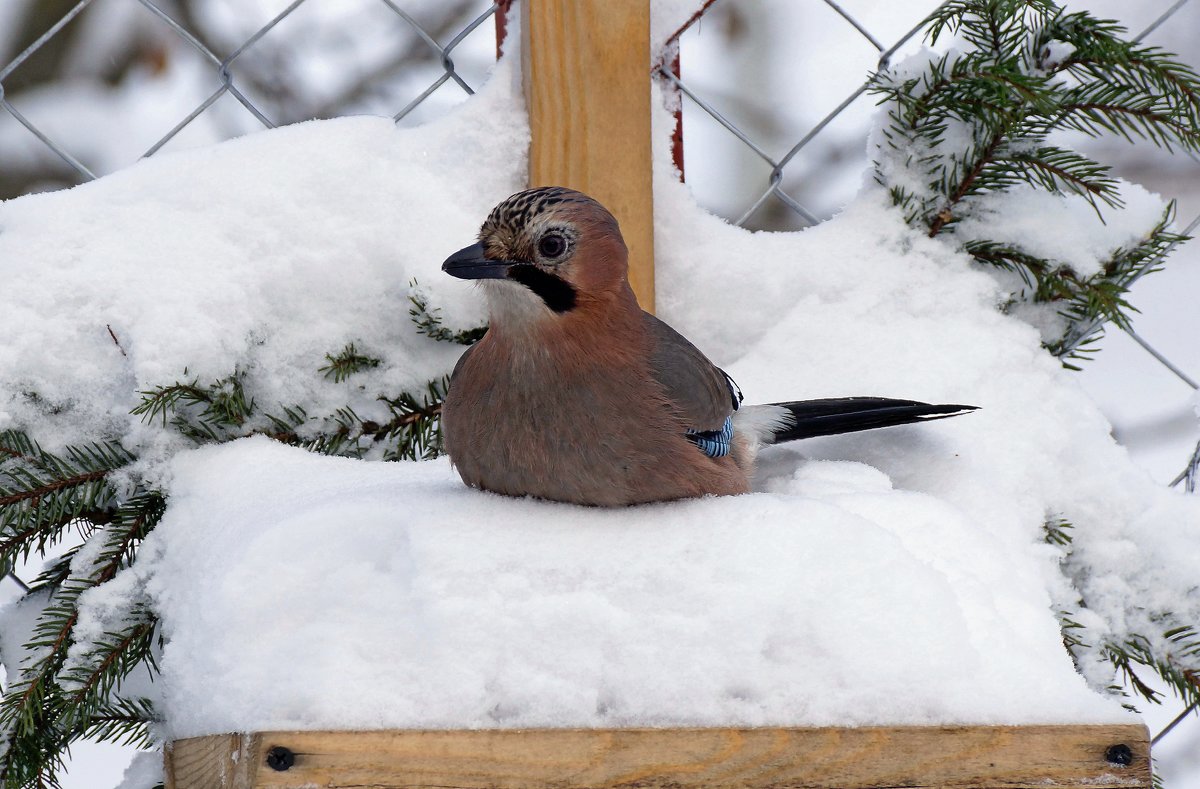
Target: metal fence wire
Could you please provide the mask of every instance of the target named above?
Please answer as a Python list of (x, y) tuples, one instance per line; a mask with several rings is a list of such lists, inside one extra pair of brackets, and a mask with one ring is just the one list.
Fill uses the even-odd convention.
[[(220, 0), (83, 0), (5, 0), (10, 9), (0, 8), (0, 53), (5, 45), (2, 27), (24, 8), (30, 18), (46, 20), (43, 30), (0, 70), (0, 122), (6, 114), (24, 129), (25, 143), (36, 139), (35, 150), (25, 158), (41, 157), (51, 176), (12, 177), (13, 163), (3, 158), (3, 147), (16, 139), (11, 133), (0, 134), (0, 198), (51, 186), (66, 186), (91, 180), (104, 173), (54, 127), (23, 108), (26, 94), (21, 75), (37, 58), (57, 48), (93, 6), (121, 7), (120, 14), (136, 8), (142, 16), (134, 21), (160, 46), (183, 48), (209, 72), (210, 88), (162, 134), (153, 138), (140, 156), (153, 156), (228, 98), (237, 103), (243, 123), (225, 121), (224, 137), (259, 128), (270, 128), (311, 117), (328, 117), (362, 110), (364, 97), (374, 98), (367, 106), (404, 123), (445, 87), (465, 98), (475, 92), (471, 83), (483, 75), (467, 77), (455, 61), (465, 42), (474, 42), (474, 52), (492, 52), (493, 25), (484, 25), (498, 13), (496, 29), (503, 35), (504, 14), (511, 0), (494, 3), (466, 0), (406, 4), (392, 0), (360, 0), (342, 5), (374, 9), (376, 20), (408, 32), (410, 42), (403, 52), (386, 54), (374, 62), (354, 64), (355, 76), (332, 97), (326, 95), (292, 110), (280, 99), (301, 94), (303, 73), (274, 73), (287, 65), (288, 58), (277, 50), (266, 54), (267, 68), (251, 63), (267, 46), (273, 31), (324, 0), (295, 0), (271, 16), (258, 17), (260, 3), (225, 5), (225, 14), (256, 21), (226, 26), (225, 36), (214, 34), (211, 19), (220, 18)], [(772, 206), (786, 211), (789, 225), (802, 227), (818, 223), (826, 212), (805, 204), (788, 175), (849, 108), (869, 99), (866, 80), (832, 105), (820, 119), (805, 128), (789, 129), (791, 145), (772, 153), (773, 144), (759, 138), (728, 96), (706, 95), (705, 89), (683, 77), (678, 55), (681, 39), (701, 25), (717, 0), (706, 0), (686, 24), (663, 43), (664, 58), (654, 67), (664, 81), (678, 91), (687, 107), (707, 117), (766, 167), (766, 176), (743, 207), (725, 213), (734, 224), (758, 228), (755, 217)], [(833, 0), (804, 0), (809, 13), (831, 13), (834, 24), (845, 26), (872, 57), (876, 69), (886, 68), (899, 50), (919, 35), (923, 25), (917, 18), (899, 38), (889, 37)], [(1165, 0), (1160, 14), (1136, 36), (1140, 41), (1171, 21), (1190, 0)], [(1198, 382), (1139, 335), (1127, 330), (1137, 343), (1194, 390)], [(1194, 491), (1200, 462), (1200, 444), (1172, 484)], [(1156, 743), (1195, 708), (1189, 708), (1154, 738)], [(1198, 214), (1182, 230), (1188, 236), (1200, 225)], [(394, 85), (396, 74), (408, 75), (401, 86)], [(810, 187), (814, 177), (807, 175), (798, 180)], [(735, 5), (745, 0), (725, 0), (717, 6)], [(809, 74), (805, 79), (822, 81), (822, 74)], [(11, 579), (28, 589), (14, 574)]]
[[(319, 6), (319, 0), (294, 0), (222, 56), (209, 41), (213, 37), (192, 29), (164, 2), (152, 0), (121, 0), (126, 3), (136, 3), (161, 27), (159, 32), (174, 36), (208, 65), (217, 79), (216, 87), (145, 150), (141, 157), (153, 156), (226, 95), (231, 97), (263, 128), (273, 128), (300, 118), (280, 118), (239, 84), (247, 76), (239, 73), (239, 67), (268, 34), (306, 5)], [(439, 44), (437, 32), (427, 29), (414, 15), (392, 0), (377, 0), (377, 5), (414, 34), (427, 60), (436, 65), (437, 75), (408, 101), (390, 114), (396, 122), (403, 121), (447, 83), (452, 83), (467, 96), (475, 91), (456, 68), (453, 55), (458, 46), (496, 13), (499, 4), (482, 5), (474, 2), (446, 3), (443, 10), (460, 10), (469, 6), (471, 11), (465, 23)], [(101, 0), (80, 0), (0, 70), (0, 106), (59, 160), (67, 165), (79, 182), (96, 179), (97, 173), (52, 133), (27, 116), (17, 104), (20, 99), (6, 91), (6, 85), (32, 57), (52, 46), (77, 17), (94, 5), (102, 5)], [(381, 80), (388, 74), (368, 74)], [(182, 7), (191, 11), (193, 4), (184, 3)], [(195, 19), (195, 13), (186, 13), (187, 19)], [(482, 35), (490, 36), (493, 32), (486, 28)], [(438, 15), (443, 22), (448, 14)]]

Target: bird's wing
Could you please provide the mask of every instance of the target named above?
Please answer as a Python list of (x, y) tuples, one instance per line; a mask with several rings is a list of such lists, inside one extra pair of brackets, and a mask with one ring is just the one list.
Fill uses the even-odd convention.
[(726, 426), (726, 422), (739, 405), (740, 393), (731, 379), (690, 342), (664, 322), (647, 313), (643, 313), (645, 325), (652, 344), (650, 357), (653, 375), (664, 388), (669, 399), (679, 412), (690, 430), (698, 433), (721, 432)]
[(451, 374), (450, 379), (452, 385), (457, 377), (468, 357), (479, 346), (475, 345), (472, 345), (466, 349), (459, 358)]

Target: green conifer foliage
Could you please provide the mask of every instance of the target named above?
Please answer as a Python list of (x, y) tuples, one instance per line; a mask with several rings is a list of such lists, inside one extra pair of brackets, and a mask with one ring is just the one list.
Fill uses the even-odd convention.
[[(927, 21), (930, 44), (956, 33), (960, 45), (914, 74), (885, 69), (873, 77), (872, 90), (888, 108), (876, 175), (910, 224), (935, 237), (954, 239), (955, 227), (985, 196), (1020, 186), (1083, 197), (1097, 210), (1121, 210), (1122, 200), (1110, 167), (1057, 144), (1052, 135), (1060, 130), (1144, 140), (1167, 149), (1200, 150), (1200, 78), (1171, 54), (1127, 40), (1122, 26), (1081, 13), (1069, 13), (1048, 0), (954, 0), (938, 8)], [(1132, 281), (1155, 268), (1183, 237), (1170, 231), (1175, 208), (1171, 203), (1156, 226), (1132, 248), (1114, 250), (1095, 273), (1082, 276), (1063, 263), (1030, 253), (1017, 238), (975, 239), (959, 243), (978, 262), (1018, 273), (1026, 285), (1020, 299), (1055, 305), (1066, 326), (1061, 336), (1047, 340), (1047, 348), (1064, 360), (1085, 357), (1106, 321), (1128, 327), (1132, 309), (1125, 298)]]

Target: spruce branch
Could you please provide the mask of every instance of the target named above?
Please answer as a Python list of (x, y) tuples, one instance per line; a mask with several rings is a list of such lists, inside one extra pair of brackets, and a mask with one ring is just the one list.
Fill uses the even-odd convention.
[(253, 398), (247, 399), (244, 388), (245, 372), (238, 370), (228, 376), (203, 386), (196, 377), (188, 382), (179, 382), (139, 392), (143, 400), (130, 413), (141, 416), (144, 422), (151, 423), (157, 420), (165, 428), (170, 417), (172, 426), (181, 433), (199, 443), (217, 442), (235, 437), (237, 429), (246, 423), (255, 409)]
[(406, 393), (394, 398), (384, 400), (393, 416), (389, 423), (380, 427), (379, 435), (391, 444), (384, 455), (387, 460), (405, 460), (430, 459), (442, 454), (442, 437), (440, 423), (441, 409), (449, 387), (449, 376), (427, 384), (425, 393), (419, 397)]
[(1073, 541), (1072, 532), (1074, 528), (1073, 524), (1061, 516), (1052, 516), (1044, 523), (1044, 538), (1047, 543), (1061, 547), (1066, 547), (1071, 545)]
[[(1194, 152), (1200, 142), (1200, 81), (1195, 71), (1168, 52), (1124, 40), (1125, 31), (1116, 21), (1096, 19), (1085, 13), (1067, 13), (1061, 10), (1035, 34), (1033, 48), (1038, 53), (1049, 51), (1051, 42), (1059, 41), (1071, 46), (1073, 52), (1059, 63), (1048, 65), (1050, 75), (1067, 74), (1080, 84), (1074, 91), (1086, 96), (1109, 96), (1114, 98), (1081, 98), (1079, 102), (1096, 101), (1110, 105), (1106, 111), (1124, 112), (1124, 107), (1132, 110), (1132, 124), (1123, 130), (1153, 141), (1170, 150), (1174, 143)], [(1098, 129), (1114, 130), (1099, 122)], [(1108, 120), (1120, 126), (1116, 117)], [(1071, 103), (1069, 91), (1067, 105)]]
[(9, 688), (0, 705), (0, 731), (8, 747), (0, 758), (0, 785), (7, 787), (21, 787), (46, 784), (55, 785), (55, 774), (62, 765), (62, 745), (66, 740), (62, 732), (52, 726), (51, 721), (61, 703), (61, 694), (52, 679), (62, 654), (76, 617), (70, 613), (56, 633), (41, 620), (27, 649), (43, 653), (29, 665), (23, 665), (17, 682)]
[(356, 373), (364, 370), (376, 368), (382, 363), (380, 359), (360, 353), (352, 341), (336, 354), (326, 354), (327, 364), (318, 368), (318, 372), (324, 373), (325, 377), (337, 383), (343, 382)]
[[(51, 592), (63, 584), (70, 576), (71, 565), (81, 546), (76, 546), (67, 550), (60, 556), (49, 562), (30, 584), (30, 592), (35, 593), (41, 591)], [(83, 534), (85, 540), (91, 536), (91, 531)]]
[(118, 698), (99, 707), (88, 719), (81, 733), (82, 737), (95, 741), (108, 742), (145, 749), (151, 747), (155, 744), (149, 728), (151, 724), (161, 720), (150, 699), (140, 698)]
[[(352, 408), (344, 407), (321, 420), (312, 420), (299, 408), (285, 409), (285, 416), (268, 416), (276, 430), (271, 435), (276, 439), (317, 453), (362, 458), (370, 454), (388, 461), (436, 458), (442, 451), (440, 420), (441, 409), (448, 387), (448, 376), (428, 383), (421, 394), (403, 392), (393, 397), (382, 396), (377, 399), (386, 406), (390, 418), (386, 421), (365, 420)], [(318, 432), (301, 434), (300, 426), (313, 421), (323, 426)]]
[(1124, 206), (1118, 192), (1116, 180), (1109, 176), (1110, 168), (1072, 151), (1050, 146), (1043, 146), (1031, 151), (1014, 152), (1006, 156), (997, 156), (989, 165), (1004, 174), (1011, 167), (1010, 183), (1030, 183), (1052, 193), (1072, 192), (1086, 198), (1099, 215), (1097, 199), (1114, 208), (1120, 208)]
[(1176, 625), (1166, 629), (1160, 637), (1167, 647), (1164, 652), (1144, 636), (1135, 634), (1121, 641), (1108, 641), (1103, 644), (1104, 655), (1120, 672), (1137, 694), (1151, 703), (1161, 703), (1162, 694), (1139, 677), (1135, 666), (1145, 667), (1155, 672), (1185, 704), (1200, 703), (1200, 632), (1192, 625)]
[(946, 189), (949, 193), (944, 205), (928, 222), (930, 237), (935, 237), (953, 221), (955, 208), (967, 196), (981, 191), (977, 185), (980, 178), (984, 173), (1004, 140), (1003, 134), (997, 132), (974, 157), (968, 171), (954, 183), (952, 189)]
[[(26, 646), (29, 656), (20, 668), (17, 681), (0, 702), (0, 731), (4, 731), (10, 747), (0, 760), (0, 781), (6, 786), (24, 786), (53, 780), (68, 746), (87, 726), (87, 717), (100, 706), (100, 696), (113, 688), (136, 665), (143, 664), (149, 655), (148, 638), (132, 639), (125, 645), (107, 642), (118, 653), (103, 664), (86, 685), (85, 695), (70, 699), (58, 676), (66, 662), (79, 618), (79, 597), (86, 591), (113, 579), (118, 571), (132, 562), (137, 547), (165, 512), (165, 500), (158, 492), (143, 492), (118, 507), (112, 522), (92, 536), (96, 549), (77, 552), (68, 578), (49, 594), (48, 601), (38, 617), (32, 636)], [(85, 554), (92, 556), (90, 560), (79, 560)], [(103, 645), (95, 654), (105, 654)]]
[(1130, 313), (1135, 311), (1125, 298), (1133, 283), (1143, 276), (1158, 270), (1168, 253), (1190, 237), (1171, 231), (1175, 221), (1176, 201), (1170, 201), (1156, 224), (1141, 240), (1131, 246), (1114, 250), (1102, 264), (1101, 272), (1067, 293), (1065, 312), (1071, 323), (1071, 328), (1061, 339), (1046, 344), (1049, 351), (1069, 365), (1069, 360), (1087, 358), (1092, 346), (1102, 336), (1104, 322), (1110, 322), (1119, 327), (1130, 327)]
[(2, 430), (0, 434), (0, 470), (4, 464), (13, 460), (35, 465), (39, 464), (42, 453), (36, 443), (23, 432), (15, 430)]
[(107, 470), (96, 470), (42, 482), (36, 482), (30, 487), (0, 497), (0, 507), (6, 507), (16, 504), (25, 503), (31, 500), (36, 504), (44, 498), (69, 488), (80, 488), (88, 484), (100, 481), (109, 475)]
[(1051, 0), (1018, 0), (1012, 3), (1001, 0), (953, 0), (938, 7), (926, 20), (928, 28), (927, 37), (932, 45), (943, 35), (962, 32), (965, 39), (978, 49), (986, 51), (1005, 51), (1019, 44), (1027, 17), (1033, 17), (1034, 22), (1050, 17), (1056, 9)]
[[(1200, 703), (1200, 633), (1195, 626), (1178, 624), (1175, 614), (1165, 613), (1149, 616), (1149, 622), (1161, 628), (1154, 639), (1138, 633), (1130, 633), (1117, 638), (1102, 636), (1096, 640), (1096, 647), (1086, 641), (1088, 629), (1077, 621), (1077, 614), (1061, 610), (1058, 615), (1065, 645), (1078, 667), (1085, 653), (1093, 652), (1113, 667), (1123, 684), (1108, 687), (1114, 695), (1129, 695), (1128, 691), (1150, 703), (1162, 703), (1163, 693), (1152, 686), (1143, 676), (1146, 669), (1157, 675), (1185, 705)], [(1058, 534), (1055, 526), (1048, 524), (1047, 541), (1070, 550), (1072, 541), (1070, 534)], [(1065, 543), (1058, 540), (1065, 536)]]
[(116, 499), (116, 493), (108, 482), (112, 473), (129, 465), (134, 457), (115, 442), (102, 442), (69, 447), (61, 454), (46, 452), (25, 434), (18, 431), (0, 431), (0, 447), (4, 448), (0, 467), (0, 568), (9, 569), (34, 551), (44, 554), (48, 547), (58, 542), (68, 528), (104, 520)]
[(418, 333), (438, 341), (450, 342), (462, 345), (471, 345), (478, 341), (487, 330), (487, 326), (456, 331), (445, 327), (439, 310), (431, 307), (424, 293), (419, 290), (417, 280), (413, 279), (410, 283), (410, 304), (409, 315)]
[(1107, 165), (1047, 141), (1052, 133), (1064, 130), (1145, 140), (1164, 149), (1200, 150), (1200, 76), (1167, 53), (1123, 39), (1124, 29), (1115, 22), (1067, 12), (1047, 0), (955, 0), (938, 8), (927, 20), (929, 41), (956, 34), (967, 47), (934, 58), (918, 74), (883, 71), (874, 76), (871, 89), (888, 108), (875, 173), (909, 224), (955, 241), (978, 262), (1017, 272), (1029, 288), (1017, 297), (1027, 302), (1052, 304), (1064, 319), (1064, 335), (1045, 339), (1046, 346), (1070, 368), (1070, 360), (1087, 358), (1107, 320), (1128, 327), (1133, 309), (1126, 300), (1132, 264), (1150, 272), (1183, 237), (1171, 232), (1168, 218), (1132, 249), (1114, 251), (1100, 275), (1083, 277), (1059, 261), (1040, 259), (1016, 238), (957, 238), (962, 217), (978, 217), (993, 196), (1019, 187), (1084, 198), (1103, 220), (1102, 207), (1116, 212), (1124, 208), (1117, 182)]
[(66, 689), (61, 727), (67, 730), (86, 728), (105, 706), (124, 678), (141, 666), (156, 671), (153, 649), (156, 642), (157, 620), (146, 606), (138, 606), (120, 631), (106, 633), (94, 642), (80, 661), (61, 672), (57, 679), (60, 686)]
[(284, 407), (281, 415), (268, 412), (263, 414), (274, 429), (267, 435), (273, 439), (289, 445), (298, 446), (303, 445), (303, 441), (299, 436), (297, 431), (309, 421), (309, 415), (302, 406), (296, 405), (289, 407)]

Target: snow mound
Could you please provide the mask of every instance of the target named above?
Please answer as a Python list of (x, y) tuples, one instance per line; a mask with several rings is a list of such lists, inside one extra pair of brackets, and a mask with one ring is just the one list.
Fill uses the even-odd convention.
[(1063, 650), (1041, 581), (1020, 552), (978, 529), (968, 513), (923, 494), (893, 491), (882, 473), (858, 464), (822, 462), (772, 493), (605, 510), (501, 497), (464, 488), (446, 462), (383, 464), (317, 457), (258, 437), (182, 455), (174, 462), (170, 510), (142, 554), (151, 594), (166, 623), (167, 644), (162, 661), (166, 716), (173, 737), (248, 729), (804, 725), (1117, 721), (1128, 714), (1088, 689)]
[[(485, 90), (447, 117), (417, 129), (399, 129), (386, 117), (356, 117), (298, 124), (192, 151), (163, 154), (78, 188), (0, 202), (0, 280), (5, 294), (0, 323), (0, 429), (37, 427), (37, 439), (50, 450), (81, 440), (121, 439), (132, 449), (146, 449), (163, 437), (130, 414), (142, 391), (195, 378), (205, 385), (239, 371), (248, 374), (246, 395), (271, 410), (299, 405), (322, 416), (351, 402), (361, 418), (387, 420), (376, 396), (419, 389), (451, 368), (458, 349), (415, 334), (408, 316), (410, 281), (415, 279), (452, 326), (481, 326), (485, 317), (466, 291), (450, 285), (436, 266), (475, 233), (492, 205), (520, 188), (526, 169), (527, 124), (522, 102), (513, 100), (512, 65), (499, 65)], [(349, 342), (384, 363), (356, 377), (359, 398), (316, 370)]]

